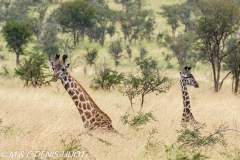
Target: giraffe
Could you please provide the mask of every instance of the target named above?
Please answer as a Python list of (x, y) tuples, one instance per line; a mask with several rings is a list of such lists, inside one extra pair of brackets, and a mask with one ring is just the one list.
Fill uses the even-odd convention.
[(195, 88), (199, 88), (199, 85), (192, 74), (190, 73), (191, 67), (187, 67), (186, 65), (185, 70), (185, 72), (181, 72), (180, 70), (180, 82), (182, 93), (184, 109), (183, 110), (182, 120), (182, 124), (190, 122), (189, 123), (193, 125), (200, 124), (194, 119), (193, 115), (191, 111), (190, 104), (190, 100), (187, 88), (187, 85), (194, 86)]
[(116, 132), (112, 125), (112, 122), (109, 116), (100, 109), (85, 90), (79, 83), (79, 82), (70, 75), (66, 70), (70, 67), (70, 63), (66, 64), (65, 63), (67, 56), (68, 55), (63, 55), (61, 60), (59, 60), (60, 55), (56, 53), (55, 62), (50, 62), (50, 66), (51, 66), (54, 72), (54, 74), (52, 79), (55, 83), (58, 79), (60, 79), (64, 87), (74, 102), (79, 112), (83, 122), (86, 129), (103, 129), (103, 130)]

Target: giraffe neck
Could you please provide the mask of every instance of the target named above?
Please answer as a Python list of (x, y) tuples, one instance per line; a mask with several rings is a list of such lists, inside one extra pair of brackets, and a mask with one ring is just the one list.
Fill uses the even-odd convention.
[(72, 77), (67, 72), (65, 76), (61, 81), (64, 87), (71, 97), (75, 104), (79, 112), (83, 122), (85, 128), (93, 129), (98, 128), (102, 128), (108, 130), (114, 130), (111, 123), (111, 120), (108, 115), (101, 110), (100, 109), (92, 99), (89, 95), (79, 83)]
[(181, 84), (182, 91), (183, 103), (184, 106), (182, 118), (182, 123), (188, 123), (188, 122), (193, 124), (197, 124), (199, 123), (195, 120), (191, 111), (190, 102), (189, 94), (188, 93), (187, 86), (182, 83)]

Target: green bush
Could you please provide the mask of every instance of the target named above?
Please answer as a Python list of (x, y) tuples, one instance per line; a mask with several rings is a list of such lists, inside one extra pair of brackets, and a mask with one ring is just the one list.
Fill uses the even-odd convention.
[(114, 86), (119, 85), (123, 79), (124, 78), (124, 74), (106, 67), (102, 67), (104, 68), (98, 70), (95, 75), (90, 86), (90, 88), (91, 88), (95, 90), (101, 89), (104, 90), (110, 90), (112, 87), (114, 90)]
[(119, 64), (119, 61), (122, 55), (119, 54), (123, 51), (121, 44), (121, 41), (119, 40), (118, 40), (111, 42), (111, 43), (109, 47), (108, 51), (114, 60), (115, 62), (115, 63), (116, 68)]
[(89, 50), (87, 47), (86, 50), (87, 52), (84, 56), (86, 63), (90, 65), (91, 67), (94, 63), (95, 65), (95, 62), (97, 58), (97, 56), (98, 50), (94, 48), (95, 49)]
[[(224, 125), (220, 125), (219, 127), (215, 128), (213, 132), (207, 134), (203, 134), (204, 130), (204, 125), (200, 126), (196, 126), (192, 128), (186, 127), (188, 126), (184, 126), (179, 130), (177, 131), (178, 135), (177, 139), (173, 144), (169, 145), (165, 145), (165, 151), (167, 159), (172, 160), (198, 160), (209, 159), (211, 155), (205, 155), (201, 150), (207, 147), (212, 147), (216, 145), (218, 145), (222, 146), (226, 148), (227, 144), (223, 133), (226, 131), (231, 130), (236, 131), (232, 129), (228, 129), (228, 127)], [(234, 150), (234, 154), (232, 153), (228, 154), (224, 153), (219, 153), (221, 154), (229, 158), (229, 159), (233, 159), (238, 156), (238, 151), (240, 150)]]
[(148, 138), (147, 136), (147, 141), (145, 147), (145, 154), (144, 156), (149, 159), (151, 159), (155, 158), (155, 159), (159, 157), (160, 160), (159, 150), (162, 150), (161, 145), (162, 147), (161, 142), (158, 141), (156, 137), (157, 132), (158, 133), (156, 128), (153, 128), (149, 133)]
[(140, 93), (139, 89), (140, 81), (141, 79), (137, 76), (134, 75), (130, 73), (127, 77), (128, 77), (123, 80), (123, 85), (119, 86), (119, 90), (123, 95), (128, 97), (128, 98), (130, 102), (132, 108), (133, 106), (133, 99), (137, 97)]
[(148, 52), (145, 48), (141, 47), (140, 50), (140, 57), (142, 60), (145, 56), (146, 58), (146, 56)]
[(154, 93), (158, 94), (165, 93), (171, 86), (172, 82), (168, 77), (162, 76), (160, 75), (157, 64), (157, 61), (151, 58), (145, 58), (141, 59), (140, 57), (136, 57), (135, 60), (136, 64), (140, 69), (140, 75), (133, 75), (131, 72), (128, 77), (124, 79), (122, 84), (119, 88), (119, 90), (123, 95), (128, 97), (132, 107), (133, 105), (133, 99), (138, 96), (140, 96), (141, 102), (140, 110), (142, 110), (144, 102), (144, 99), (147, 94)]
[(240, 160), (240, 149), (235, 147), (234, 149), (230, 149), (230, 151), (227, 151), (227, 150), (224, 152), (220, 152), (221, 156), (226, 157), (226, 159), (236, 160)]
[(15, 69), (15, 75), (18, 77), (23, 81), (24, 81), (24, 85), (27, 86), (40, 87), (43, 85), (50, 85), (50, 80), (46, 80), (47, 77), (52, 76), (46, 71), (50, 68), (49, 67), (47, 64), (47, 59), (45, 55), (43, 54), (37, 53), (32, 55), (28, 58), (24, 58), (22, 63), (16, 68)]
[[(0, 60), (4, 61), (8, 59), (7, 58), (5, 55), (1, 54), (0, 55)], [(0, 51), (1, 51), (1, 50), (0, 49)]]
[(153, 121), (157, 121), (156, 117), (150, 112), (146, 113), (141, 112), (137, 112), (137, 114), (132, 116), (127, 112), (126, 114), (125, 112), (125, 115), (121, 117), (123, 124), (127, 124), (132, 127), (138, 127), (144, 125), (145, 125), (150, 122)]
[(132, 51), (129, 45), (127, 45), (126, 48), (127, 53), (129, 58), (130, 61), (132, 57)]
[(3, 72), (0, 72), (0, 76), (7, 78), (11, 77), (10, 76), (10, 72), (6, 65), (2, 66), (2, 68)]
[(198, 148), (204, 146), (212, 146), (216, 144), (220, 144), (224, 146), (228, 145), (227, 144), (222, 132), (219, 132), (219, 130), (225, 129), (225, 126), (223, 125), (219, 127), (221, 128), (215, 129), (217, 130), (213, 133), (206, 136), (204, 135), (202, 135), (203, 127), (204, 126), (198, 126), (191, 129), (186, 126), (182, 126), (184, 127), (178, 131), (179, 134), (177, 139), (177, 143), (182, 147), (189, 147), (193, 148), (197, 147)]

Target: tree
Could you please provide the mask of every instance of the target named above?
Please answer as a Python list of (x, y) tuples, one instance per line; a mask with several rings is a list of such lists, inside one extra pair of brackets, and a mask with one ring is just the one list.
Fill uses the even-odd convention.
[(58, 32), (56, 29), (57, 26), (54, 24), (52, 24), (46, 23), (44, 28), (45, 28), (43, 33), (42, 34), (39, 39), (40, 44), (40, 48), (44, 54), (45, 53), (48, 57), (48, 59), (50, 62), (52, 58), (58, 53), (59, 53), (59, 40), (57, 36)]
[(167, 18), (167, 23), (171, 26), (172, 32), (172, 36), (174, 36), (177, 28), (178, 28), (180, 24), (179, 23), (179, 11), (180, 7), (179, 6), (181, 5), (177, 4), (173, 4), (175, 5), (164, 5), (161, 7), (163, 10), (163, 12), (162, 13), (158, 13), (160, 14), (164, 17)]
[(214, 85), (214, 89), (217, 93), (220, 89), (219, 80), (220, 82), (221, 65), (225, 57), (232, 53), (240, 44), (234, 45), (233, 48), (226, 50), (226, 45), (230, 37), (235, 34), (239, 31), (240, 17), (240, 9), (233, 0), (203, 0), (198, 2), (197, 0), (196, 5), (201, 12), (201, 15), (197, 22), (196, 30), (195, 31), (199, 38), (201, 44), (200, 48), (202, 53), (201, 55), (202, 59), (206, 61), (211, 63), (213, 73)]
[(129, 58), (130, 61), (132, 57), (132, 51), (129, 45), (127, 45), (126, 48), (127, 53)]
[(191, 14), (191, 13), (194, 9), (194, 8), (190, 2), (186, 2), (181, 4), (168, 5), (164, 5), (160, 8), (164, 11), (160, 13), (157, 13), (161, 15), (167, 19), (167, 23), (171, 26), (172, 34), (172, 36), (176, 36), (175, 35), (177, 28), (182, 24), (180, 23), (184, 24), (185, 28), (185, 32), (189, 31), (191, 29), (193, 22), (190, 18)]
[(144, 47), (140, 47), (140, 58), (143, 59), (144, 59), (144, 56), (145, 58), (148, 52)]
[(19, 22), (28, 20), (29, 16), (28, 15), (29, 8), (33, 3), (33, 1), (31, 0), (17, 0), (15, 1), (10, 1), (10, 3), (8, 7), (7, 6), (6, 10), (5, 14), (6, 12), (5, 20), (11, 20), (9, 19), (16, 21), (18, 21)]
[[(107, 4), (103, 2), (99, 2), (95, 0), (92, 0), (92, 2), (90, 4), (94, 6), (96, 9), (96, 15), (94, 21), (95, 19), (95, 23), (96, 22), (94, 27), (93, 28), (94, 29), (98, 28), (97, 29), (98, 33), (97, 40), (99, 41), (100, 45), (104, 46), (105, 38), (105, 36), (108, 32), (112, 37), (115, 32), (115, 28), (113, 24), (113, 23), (115, 20), (115, 11), (110, 9), (108, 5)], [(88, 29), (90, 34), (92, 29), (92, 28), (89, 28)]]
[(170, 49), (173, 53), (176, 58), (177, 58), (179, 66), (179, 69), (184, 67), (185, 65), (189, 65), (194, 67), (198, 59), (198, 55), (197, 57), (195, 53), (194, 55), (194, 44), (196, 41), (197, 40), (196, 35), (193, 34), (189, 32), (187, 33), (185, 33), (174, 36), (165, 35), (164, 40), (165, 41), (159, 41), (159, 44), (164, 46)]
[(122, 50), (121, 41), (120, 40), (116, 40), (116, 41), (111, 42), (111, 44), (110, 44), (108, 52), (110, 53), (113, 58), (115, 62), (115, 63), (116, 68), (119, 64), (119, 61), (122, 55), (119, 54), (123, 51)]
[(140, 70), (140, 75), (135, 75), (131, 74), (130, 73), (128, 77), (124, 79), (123, 84), (120, 88), (120, 92), (124, 95), (127, 96), (130, 101), (132, 107), (133, 103), (133, 99), (138, 96), (140, 96), (141, 101), (140, 110), (141, 111), (143, 107), (144, 101), (146, 95), (152, 93), (160, 94), (165, 92), (169, 89), (171, 85), (171, 81), (168, 77), (162, 76), (159, 73), (157, 66), (157, 61), (152, 59), (151, 57), (149, 58), (145, 58), (143, 59), (139, 57), (136, 57), (135, 60), (137, 66), (139, 66)]
[(157, 94), (164, 93), (170, 88), (171, 84), (170, 82), (171, 82), (168, 77), (162, 76), (159, 73), (157, 66), (157, 61), (152, 59), (151, 57), (142, 59), (138, 57), (135, 58), (136, 64), (136, 65), (140, 67), (141, 73), (140, 80), (139, 91), (141, 98), (141, 111), (144, 103), (144, 99), (146, 95), (151, 93), (156, 92)]
[[(229, 71), (227, 75), (224, 77), (226, 77), (231, 74), (232, 76), (232, 91), (236, 94), (238, 92), (240, 79), (240, 46), (238, 46), (236, 50), (234, 50), (232, 54), (227, 55), (225, 59), (223, 60), (224, 64), (223, 66), (223, 70), (225, 70)], [(232, 38), (228, 41), (227, 46), (228, 50), (234, 48), (234, 46), (238, 45), (238, 39), (236, 38)], [(225, 78), (224, 78), (220, 84), (220, 88), (222, 84)]]
[(16, 55), (16, 64), (18, 65), (20, 64), (19, 60), (19, 56), (24, 54), (24, 48), (29, 40), (31, 39), (33, 33), (31, 32), (30, 28), (30, 24), (27, 22), (18, 22), (11, 20), (10, 20), (6, 22), (7, 23), (3, 26), (2, 30), (4, 38), (7, 43), (7, 47), (9, 50), (10, 51), (15, 53)]
[(47, 65), (46, 57), (44, 54), (36, 53), (34, 54), (33, 54), (27, 59), (28, 58), (24, 58), (22, 63), (16, 68), (15, 69), (15, 75), (19, 77), (20, 77), (21, 80), (24, 81), (24, 85), (27, 86), (40, 87), (43, 85), (50, 85), (50, 81), (45, 79), (50, 76), (52, 75), (46, 72), (49, 68), (48, 63)]
[(61, 25), (62, 29), (63, 32), (67, 33), (71, 33), (73, 37), (73, 41), (75, 48), (76, 46), (79, 32), (83, 31), (85, 28), (94, 26), (93, 25), (93, 21), (92, 21), (95, 16), (95, 8), (91, 6), (84, 0), (76, 0), (72, 1), (68, 1), (61, 4), (57, 11), (56, 16), (56, 21)]
[(46, 3), (41, 3), (33, 10), (36, 12), (33, 12), (38, 14), (38, 17), (35, 17), (31, 18), (31, 22), (32, 20), (31, 25), (32, 23), (31, 29), (36, 36), (38, 40), (39, 40), (43, 27), (44, 22), (44, 18), (47, 12), (48, 6), (48, 4)]
[(98, 50), (94, 48), (95, 49), (89, 50), (89, 48), (86, 48), (87, 53), (84, 55), (84, 56), (86, 63), (90, 65), (91, 67), (94, 63), (95, 65), (95, 63), (97, 56)]
[(114, 0), (115, 3), (122, 4), (122, 8), (124, 11), (126, 7), (126, 3), (131, 2), (131, 0)]
[(96, 90), (99, 89), (105, 90), (109, 90), (115, 86), (120, 84), (124, 77), (124, 74), (117, 71), (110, 69), (112, 68), (107, 67), (107, 63), (104, 62), (102, 65), (98, 66), (97, 70), (96, 71), (95, 75), (90, 86), (90, 88), (92, 88)]
[(139, 77), (134, 75), (131, 72), (123, 81), (123, 85), (119, 87), (119, 91), (125, 96), (127, 96), (130, 102), (131, 106), (132, 108), (133, 106), (133, 99), (137, 97), (140, 94), (139, 89), (140, 83), (140, 79)]
[[(190, 16), (193, 10), (193, 6), (190, 2), (186, 2), (181, 4), (168, 5), (164, 5), (162, 6), (163, 12), (159, 13), (161, 15), (167, 19), (167, 23), (171, 26), (172, 33), (171, 35), (167, 34), (163, 34), (163, 36), (158, 38), (159, 44), (172, 50), (174, 57), (176, 57), (178, 61), (179, 67), (179, 68), (183, 68), (186, 65), (195, 66), (196, 62), (198, 58), (194, 53), (195, 51), (194, 44), (195, 44), (197, 40), (196, 36), (192, 30), (193, 26), (192, 28), (193, 23), (191, 19), (190, 20)], [(167, 54), (165, 58), (168, 64), (168, 67), (172, 67), (171, 66), (169, 62), (171, 55)], [(182, 23), (185, 27), (184, 30), (180, 30), (179, 28)], [(176, 34), (176, 29), (179, 29), (181, 33)]]
[(124, 38), (124, 43), (126, 44), (127, 39), (131, 45), (133, 40), (135, 40), (135, 43), (138, 39), (140, 41), (144, 39), (150, 40), (154, 30), (154, 26), (155, 22), (153, 12), (150, 10), (141, 10), (139, 9), (137, 4), (133, 3), (128, 3), (126, 11), (119, 11), (118, 14), (117, 14), (119, 18), (118, 19), (120, 23), (122, 32), (123, 32)]
[(5, 21), (6, 15), (6, 11), (9, 7), (10, 5), (10, 1), (6, 0), (0, 0), (0, 22), (1, 22)]
[(111, 37), (115, 34), (116, 30), (116, 27), (113, 25), (111, 25), (106, 28), (107, 32), (110, 36), (111, 40), (113, 38)]

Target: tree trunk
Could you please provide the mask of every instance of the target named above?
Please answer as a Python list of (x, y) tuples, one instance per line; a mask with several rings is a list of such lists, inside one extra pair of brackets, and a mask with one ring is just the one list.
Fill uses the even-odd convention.
[(218, 92), (218, 83), (216, 74), (216, 70), (214, 62), (211, 62), (213, 71), (214, 84), (214, 88), (215, 92)]
[(218, 62), (217, 67), (217, 73), (216, 78), (217, 76), (217, 91), (216, 91), (217, 93), (220, 89), (219, 85), (220, 77), (221, 66), (220, 62)]
[(234, 87), (234, 93), (237, 93), (238, 92), (239, 84), (239, 72), (237, 70), (235, 77), (236, 75), (235, 80), (235, 87), (234, 85), (235, 89)]
[(144, 95), (142, 93), (141, 100), (141, 106), (140, 110), (141, 112), (143, 107), (144, 101)]
[(101, 35), (100, 42), (101, 46), (104, 47), (105, 35), (105, 31), (103, 31)]
[(20, 62), (19, 58), (20, 54), (16, 53), (16, 64), (17, 66), (20, 65)]
[[(175, 54), (178, 61), (179, 66), (179, 70), (182, 70), (184, 67), (184, 63), (180, 54), (178, 51), (175, 51)], [(185, 65), (186, 65), (186, 64), (185, 63)]]
[(74, 28), (73, 35), (73, 39), (74, 37), (73, 44), (74, 42), (74, 47), (76, 47), (77, 43), (77, 32)]

